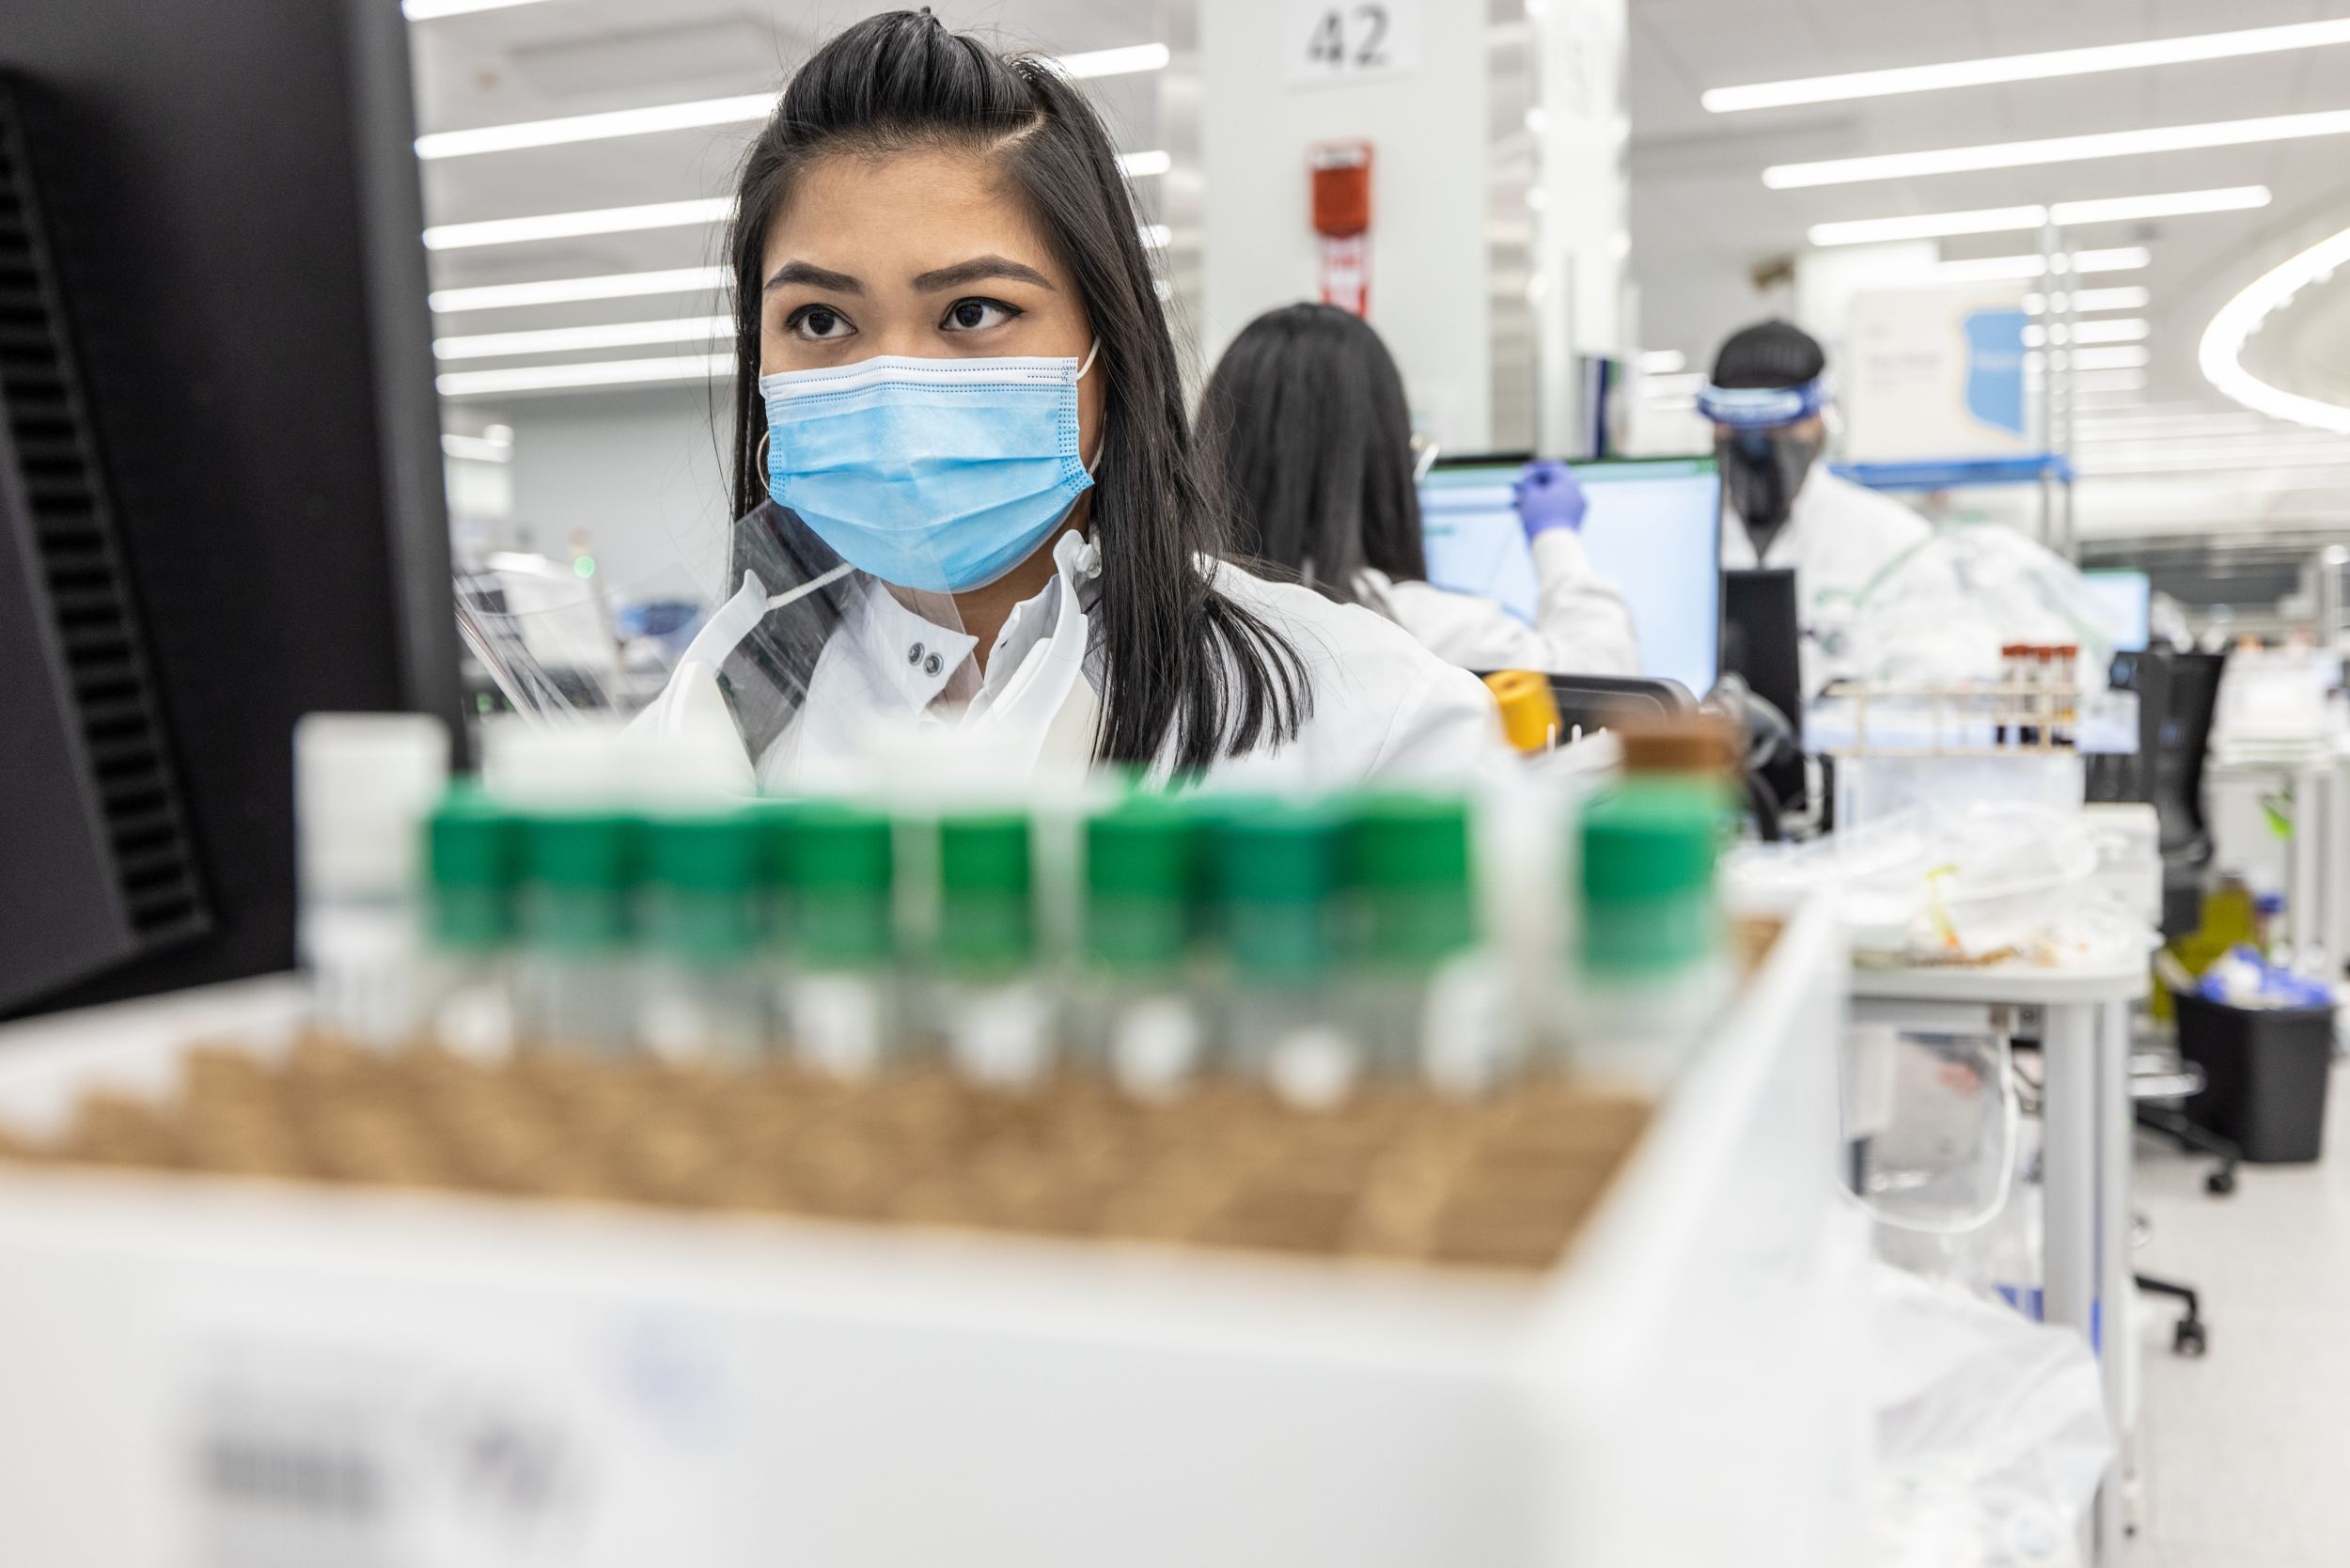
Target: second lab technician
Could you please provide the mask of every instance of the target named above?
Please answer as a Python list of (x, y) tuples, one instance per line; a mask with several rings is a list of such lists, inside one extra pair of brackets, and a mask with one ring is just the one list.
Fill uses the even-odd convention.
[(1741, 330), (1723, 342), (1698, 406), (1713, 424), (1725, 493), (1721, 559), (1724, 570), (1791, 569), (1795, 572), (1805, 682), (1811, 690), (1852, 672), (1851, 626), (1862, 594), (1878, 576), (1932, 536), (1930, 525), (1901, 503), (1836, 476), (1821, 460), (1826, 436), (1825, 353), (1816, 339), (1790, 322), (1774, 319)]

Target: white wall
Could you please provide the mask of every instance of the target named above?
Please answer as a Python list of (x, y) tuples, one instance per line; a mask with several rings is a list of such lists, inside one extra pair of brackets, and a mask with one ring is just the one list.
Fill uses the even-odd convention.
[(626, 598), (643, 592), (675, 593), (690, 587), (709, 597), (723, 575), (728, 506), (720, 457), (726, 441), (723, 407), (713, 425), (713, 394), (701, 388), (652, 388), (515, 400), (499, 407), (496, 416), (513, 429), (511, 520), (494, 526), (491, 542), (509, 547), (526, 545), (559, 559), (568, 557), (572, 530), (585, 530), (606, 593)]
[(1284, 71), (1292, 7), (1284, 0), (1201, 0), (1199, 13), (1202, 311), (1197, 328), (1210, 365), (1248, 321), (1268, 308), (1317, 297), (1316, 238), (1309, 226), (1307, 149), (1314, 142), (1365, 137), (1374, 144), (1370, 317), (1401, 365), (1418, 419), (1448, 447), (1472, 451), (1491, 445), (1492, 398), (1488, 283), (1488, 58), (1482, 8), (1422, 0), (1417, 65), (1408, 74), (1348, 85), (1291, 85)]

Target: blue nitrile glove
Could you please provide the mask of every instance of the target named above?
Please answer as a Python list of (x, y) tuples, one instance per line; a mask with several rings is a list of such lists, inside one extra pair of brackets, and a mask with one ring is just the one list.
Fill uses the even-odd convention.
[(1565, 463), (1555, 461), (1541, 461), (1529, 463), (1512, 488), (1514, 503), (1526, 537), (1531, 541), (1543, 532), (1558, 526), (1577, 531), (1586, 514), (1588, 503), (1583, 491)]

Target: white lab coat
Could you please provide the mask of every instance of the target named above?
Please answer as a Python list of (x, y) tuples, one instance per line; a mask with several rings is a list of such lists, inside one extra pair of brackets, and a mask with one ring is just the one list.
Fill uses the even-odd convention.
[(1744, 522), (1726, 501), (1721, 543), (1721, 563), (1724, 570), (1794, 569), (1804, 637), (1801, 651), (1806, 690), (1815, 692), (1830, 682), (1853, 675), (1850, 642), (1855, 609), (1863, 591), (1885, 571), (1933, 535), (1930, 524), (1900, 502), (1831, 474), (1824, 463), (1814, 463), (1795, 498), (1789, 518), (1770, 544), (1767, 560), (1758, 560)]
[(1631, 613), (1614, 583), (1595, 569), (1579, 536), (1568, 527), (1552, 527), (1537, 535), (1530, 545), (1538, 586), (1534, 625), (1518, 619), (1496, 601), (1415, 580), (1395, 581), (1372, 569), (1362, 572), (1359, 596), (1387, 615), (1441, 659), (1470, 670), (1528, 669), (1559, 674), (1637, 675), (1640, 669)]
[[(1266, 582), (1225, 562), (1213, 565), (1215, 587), (1286, 635), (1300, 656), (1311, 689), (1311, 710), (1292, 742), (1213, 764), (1204, 782), (1212, 787), (1341, 789), (1374, 779), (1480, 777), (1508, 770), (1515, 760), (1500, 732), (1494, 701), (1481, 682), (1435, 657), (1396, 625), (1365, 608), (1336, 604), (1308, 588)], [(1046, 644), (1076, 638), (1087, 650), (1081, 672), (1048, 724), (1027, 726), (1022, 732), (1045, 731), (1044, 749), (1064, 763), (1082, 759), (1104, 685), (1103, 649), (1063, 600), (1071, 572), (1081, 575), (1080, 605), (1093, 599), (1091, 578), (1057, 553), (1065, 569), (1011, 612), (966, 705), (959, 701), (975, 684), (968, 664), (978, 643), (962, 630), (937, 625), (882, 591), (866, 595), (821, 652), (799, 714), (757, 762), (760, 786), (774, 792), (843, 783), (833, 764), (870, 737), (873, 713), (885, 709), (927, 726), (984, 723)]]

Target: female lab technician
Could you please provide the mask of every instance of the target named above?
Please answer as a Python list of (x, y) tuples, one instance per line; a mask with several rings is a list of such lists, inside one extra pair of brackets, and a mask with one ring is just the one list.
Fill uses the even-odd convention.
[[(1339, 786), (1386, 773), (1487, 768), (1506, 754), (1487, 692), (1373, 615), (1216, 563), (1225, 532), (1192, 463), (1173, 345), (1110, 139), (1080, 91), (1039, 58), (999, 55), (921, 11), (876, 15), (839, 33), (796, 72), (744, 160), (728, 242), (737, 297), (733, 457), (738, 562), (780, 555), (815, 581), (850, 571), (887, 591), (810, 595), (765, 616), (760, 643), (797, 701), (771, 737), (750, 736), (762, 784), (789, 788), (888, 709), (922, 723), (977, 725), (1023, 771), (1057, 747), (1169, 773)], [(1009, 710), (1042, 705), (1039, 722), (984, 726)]]
[(1723, 343), (1698, 408), (1714, 424), (1726, 499), (1720, 557), (1725, 570), (1790, 568), (1795, 572), (1805, 683), (1811, 690), (1850, 672), (1849, 629), (1861, 594), (1888, 568), (1932, 536), (1929, 524), (1902, 504), (1836, 476), (1818, 462), (1825, 438), (1825, 352), (1816, 340), (1790, 322), (1773, 320), (1740, 330)]
[(1321, 304), (1299, 304), (1260, 315), (1230, 344), (1202, 396), (1200, 439), (1218, 464), (1234, 500), (1236, 541), (1243, 549), (1286, 569), (1331, 598), (1376, 607), (1441, 658), (1469, 669), (1529, 668), (1562, 673), (1635, 674), (1638, 668), (1630, 613), (1613, 585), (1593, 570), (1577, 532), (1584, 510), (1581, 493), (1561, 464), (1539, 464), (1519, 486), (1519, 514), (1528, 535), (1538, 583), (1536, 623), (1529, 626), (1491, 599), (1437, 588), (1427, 581), (1405, 393), (1399, 370), (1375, 331), (1350, 312)]

